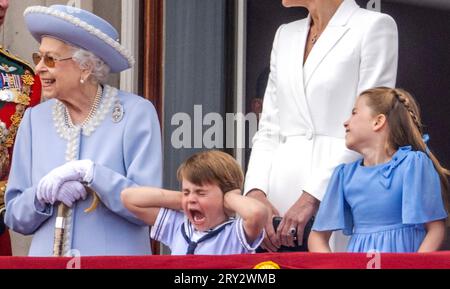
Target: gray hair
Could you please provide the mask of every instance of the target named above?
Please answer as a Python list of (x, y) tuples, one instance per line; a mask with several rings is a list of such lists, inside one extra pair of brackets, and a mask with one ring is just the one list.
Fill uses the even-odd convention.
[(79, 65), (81, 69), (92, 69), (91, 77), (93, 81), (103, 84), (107, 82), (110, 72), (110, 67), (102, 60), (97, 56), (91, 52), (77, 47), (73, 47), (73, 51), (74, 50), (72, 59)]

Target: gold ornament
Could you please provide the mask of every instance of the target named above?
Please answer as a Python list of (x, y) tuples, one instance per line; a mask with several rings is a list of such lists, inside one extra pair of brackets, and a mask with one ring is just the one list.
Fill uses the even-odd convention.
[(25, 111), (25, 106), (20, 104), (18, 104), (17, 106), (16, 104), (16, 109), (15, 113), (11, 117), (11, 126), (10, 126), (8, 135), (5, 142), (5, 147), (10, 148), (13, 146), (15, 137), (22, 118)]
[(27, 70), (24, 75), (21, 76), (23, 77), (21, 77), (24, 84), (28, 86), (32, 86), (34, 83), (35, 82), (34, 77), (31, 73)]
[(255, 269), (281, 269), (279, 265), (271, 261), (268, 261), (257, 264), (254, 268)]

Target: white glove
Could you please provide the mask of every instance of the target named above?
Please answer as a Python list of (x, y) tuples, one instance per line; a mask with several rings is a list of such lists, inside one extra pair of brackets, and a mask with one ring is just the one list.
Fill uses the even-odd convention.
[(37, 187), (36, 195), (38, 200), (42, 203), (47, 203), (54, 204), (57, 199), (58, 193), (62, 185), (67, 182), (72, 181), (89, 183), (92, 182), (94, 165), (93, 161), (87, 160), (82, 160), (78, 161), (73, 161), (68, 163), (53, 170), (44, 177), (42, 178)]
[(56, 196), (56, 201), (59, 201), (63, 203), (68, 207), (72, 207), (75, 202), (81, 199), (85, 200), (87, 198), (87, 194), (86, 190), (83, 185), (79, 182), (75, 181), (71, 181), (64, 183), (59, 190)]

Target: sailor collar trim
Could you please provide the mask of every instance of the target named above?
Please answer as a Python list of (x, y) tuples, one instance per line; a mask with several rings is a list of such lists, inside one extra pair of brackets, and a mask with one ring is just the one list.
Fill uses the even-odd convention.
[(202, 236), (212, 232), (218, 230), (222, 227), (234, 222), (237, 219), (233, 218), (230, 218), (217, 226), (206, 231), (202, 232), (196, 230), (194, 225), (191, 223), (187, 217), (186, 215), (184, 221), (185, 227), (183, 228), (185, 228), (187, 236), (191, 239), (193, 237), (194, 233), (194, 232), (198, 232)]

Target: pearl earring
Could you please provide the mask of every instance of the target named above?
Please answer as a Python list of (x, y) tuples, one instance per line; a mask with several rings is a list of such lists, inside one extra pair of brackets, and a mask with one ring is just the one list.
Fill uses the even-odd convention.
[(83, 84), (85, 83), (85, 80), (84, 79), (80, 79), (80, 83)]

